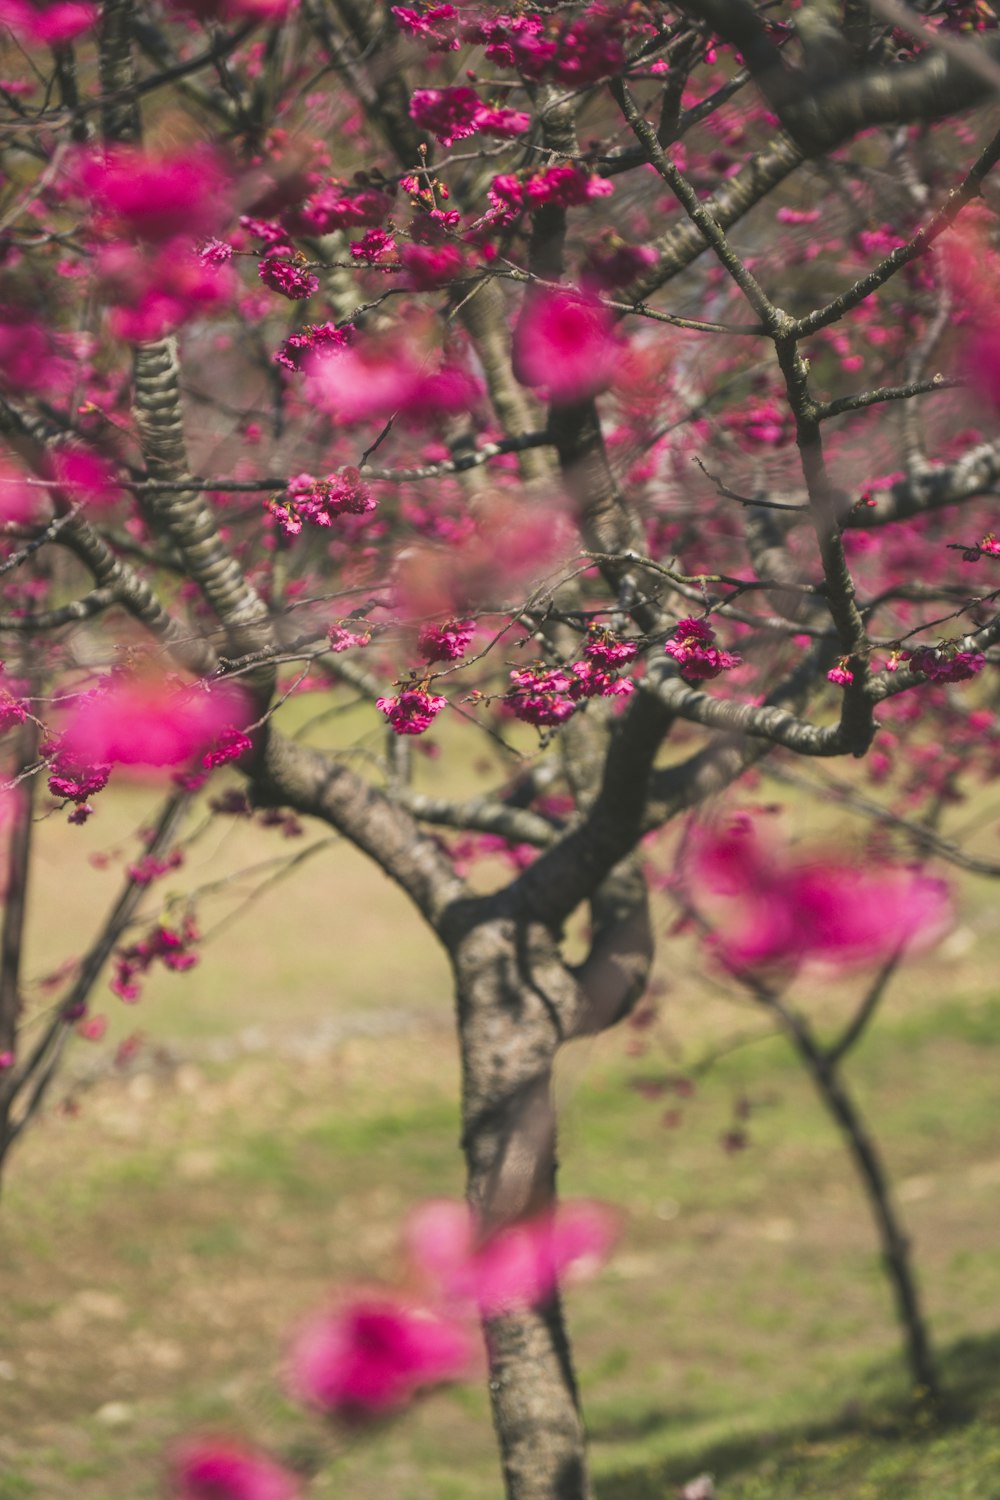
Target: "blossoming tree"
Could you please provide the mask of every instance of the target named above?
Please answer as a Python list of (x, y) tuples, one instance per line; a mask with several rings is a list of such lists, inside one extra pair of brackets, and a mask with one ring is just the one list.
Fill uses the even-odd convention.
[[(993, 9), (983, 0), (767, 5), (747, 0), (593, 0), (503, 12), (483, 2), (387, 6), (359, 0), (4, 0), (0, 92), (0, 390), (6, 901), (0, 959), (0, 1155), (39, 1109), (73, 1023), (86, 1028), (92, 987), (112, 959), (112, 989), (133, 1000), (151, 963), (190, 967), (198, 935), (193, 914), (124, 942), (148, 885), (177, 863), (178, 830), (196, 800), (222, 818), (278, 809), (329, 823), (398, 883), (448, 953), (455, 979), (469, 1199), (480, 1244), (553, 1207), (556, 1157), (551, 1071), (561, 1044), (618, 1022), (642, 994), (654, 949), (640, 844), (766, 763), (861, 759), (879, 793), (850, 794), (918, 851), (965, 857), (934, 831), (934, 812), (997, 764), (985, 669), (1000, 637), (990, 495), (1000, 475), (1000, 352), (991, 171), (1000, 154), (984, 104), (1000, 78)], [(889, 957), (940, 918), (941, 902), (921, 876), (871, 860), (858, 893), (842, 865), (816, 880), (710, 838), (691, 878), (719, 902), (724, 962), (760, 982), (818, 953), (836, 963)], [(123, 775), (168, 783), (147, 847), (46, 1022), (23, 1011), (20, 952), (34, 816), (54, 803), (79, 824)], [(588, 1493), (582, 1422), (557, 1290), (483, 1307), (494, 1413), (508, 1495), (566, 1500)], [(328, 731), (305, 741), (282, 728), (287, 698), (313, 688), (368, 703), (365, 754)], [(424, 747), (492, 768), (478, 795), (430, 796), (415, 769)], [(512, 868), (486, 895), (465, 873), (474, 853), (502, 851)], [(564, 956), (564, 924), (589, 907), (589, 950), (578, 964)], [(734, 918), (726, 903), (748, 885), (772, 898)], [(430, 1332), (394, 1332), (426, 1353)], [(427, 1358), (452, 1365), (447, 1338)]]

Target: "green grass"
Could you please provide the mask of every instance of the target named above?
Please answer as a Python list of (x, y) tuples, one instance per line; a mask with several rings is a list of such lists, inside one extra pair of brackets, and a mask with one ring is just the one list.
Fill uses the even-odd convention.
[[(994, 1117), (1000, 1002), (990, 998), (947, 1005), (890, 1003), (848, 1070), (894, 1174), (949, 1392), (949, 1404), (933, 1422), (912, 1405), (867, 1209), (834, 1130), (783, 1041), (771, 1038), (722, 1056), (686, 1100), (679, 1128), (661, 1124), (665, 1099), (646, 1099), (629, 1084), (694, 1064), (708, 1046), (704, 1014), (694, 1014), (683, 1058), (675, 1034), (636, 1059), (625, 1035), (569, 1049), (561, 1071), (563, 1192), (610, 1199), (623, 1213), (619, 1250), (596, 1281), (567, 1291), (599, 1500), (670, 1500), (680, 1483), (709, 1470), (726, 1500), (998, 1497), (1000, 1262), (995, 1237), (1000, 1158)], [(331, 1432), (283, 1395), (282, 1368), (289, 1332), (337, 1286), (400, 1278), (400, 1221), (422, 1197), (461, 1192), (455, 1045), (447, 1032), (433, 1025), (418, 1037), (355, 1039), (311, 1062), (256, 1058), (158, 1070), (137, 1082), (111, 1076), (80, 1093), (80, 1117), (49, 1116), (14, 1159), (0, 1221), (6, 1313), (0, 1327), (0, 1426), (0, 1500), (152, 1500), (161, 1493), (162, 1456), (178, 1435), (209, 1428), (251, 1435), (309, 1476), (309, 1500), (474, 1500), (499, 1491), (486, 1397), (480, 1382), (436, 1394), (373, 1435)], [(719, 1145), (737, 1099), (749, 1101), (748, 1150), (728, 1156)]]

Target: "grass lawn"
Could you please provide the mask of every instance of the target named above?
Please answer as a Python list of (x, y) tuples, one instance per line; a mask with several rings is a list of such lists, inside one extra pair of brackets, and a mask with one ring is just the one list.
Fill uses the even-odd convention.
[[(675, 1067), (684, 1018), (642, 1057), (628, 1056), (634, 1033), (571, 1049), (560, 1079), (564, 1118), (562, 1190), (616, 1202), (624, 1215), (618, 1252), (597, 1279), (567, 1292), (600, 1500), (654, 1500), (704, 1470), (732, 1500), (1000, 1497), (1000, 1260), (996, 1240), (1000, 1171), (996, 1110), (1000, 1001), (969, 1000), (912, 1009), (897, 995), (853, 1061), (852, 1073), (894, 1171), (950, 1396), (939, 1419), (911, 1404), (867, 1212), (836, 1138), (781, 1040), (764, 1041), (722, 1057), (668, 1129), (648, 1082)], [(129, 1077), (110, 1073), (77, 1089), (78, 1114), (50, 1113), (13, 1160), (0, 1218), (4, 1318), (0, 1324), (0, 1497), (4, 1500), (144, 1500), (162, 1494), (163, 1453), (178, 1435), (208, 1429), (251, 1435), (311, 1477), (310, 1500), (459, 1500), (499, 1492), (485, 1396), (477, 1383), (434, 1394), (397, 1422), (368, 1435), (330, 1431), (283, 1396), (282, 1367), (289, 1331), (338, 1286), (402, 1276), (397, 1230), (408, 1207), (426, 1196), (460, 1193), (454, 1042), (446, 1025), (428, 1014), (419, 1033), (341, 1039), (308, 1057), (241, 1055), (222, 1062), (155, 1052)], [(749, 1103), (748, 1149), (730, 1155), (719, 1146), (736, 1099)]]

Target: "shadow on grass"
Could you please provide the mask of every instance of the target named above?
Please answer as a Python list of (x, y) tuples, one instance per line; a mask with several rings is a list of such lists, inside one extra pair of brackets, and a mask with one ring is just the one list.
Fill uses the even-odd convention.
[[(886, 1467), (886, 1456), (898, 1450), (901, 1465), (920, 1462), (919, 1450), (963, 1431), (987, 1415), (989, 1429), (995, 1432), (1000, 1400), (1000, 1330), (980, 1336), (964, 1338), (937, 1352), (944, 1394), (934, 1407), (899, 1394), (898, 1360), (879, 1362), (860, 1383), (858, 1397), (846, 1403), (830, 1419), (733, 1434), (669, 1459), (648, 1462), (602, 1476), (595, 1484), (598, 1500), (673, 1500), (680, 1486), (699, 1473), (711, 1473), (724, 1496), (732, 1492), (725, 1481), (740, 1480), (739, 1495), (771, 1495), (771, 1480), (786, 1476), (813, 1453), (830, 1462), (834, 1475), (850, 1481), (847, 1490), (832, 1482), (829, 1490), (808, 1490), (808, 1494), (887, 1496), (890, 1489), (857, 1486), (869, 1465)], [(642, 1438), (674, 1428), (681, 1419), (698, 1420), (698, 1412), (651, 1410), (635, 1420), (603, 1424), (590, 1435), (599, 1440)], [(775, 1487), (774, 1496), (783, 1496), (787, 1490)], [(1000, 1485), (988, 1494), (1000, 1497)], [(765, 1484), (759, 1492), (754, 1481)]]
[(661, 1433), (668, 1429), (705, 1420), (709, 1414), (701, 1408), (677, 1405), (668, 1409), (655, 1407), (643, 1409), (632, 1414), (589, 1420), (587, 1424), (588, 1438), (590, 1442), (614, 1443), (635, 1441)]

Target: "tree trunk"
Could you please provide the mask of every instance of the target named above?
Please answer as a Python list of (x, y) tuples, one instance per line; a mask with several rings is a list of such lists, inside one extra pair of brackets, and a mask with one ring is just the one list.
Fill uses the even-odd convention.
[[(554, 939), (544, 928), (495, 917), (476, 926), (451, 950), (456, 975), (463, 1074), (463, 1145), (468, 1169), (468, 1196), (482, 1239), (510, 1224), (555, 1208), (555, 1114), (551, 1093), (552, 1066), (559, 1045), (572, 1031), (579, 1002), (579, 989), (558, 956)], [(589, 1500), (583, 1423), (560, 1299), (557, 1292), (540, 1305), (508, 1312), (484, 1321), (492, 1408), (508, 1500)]]

